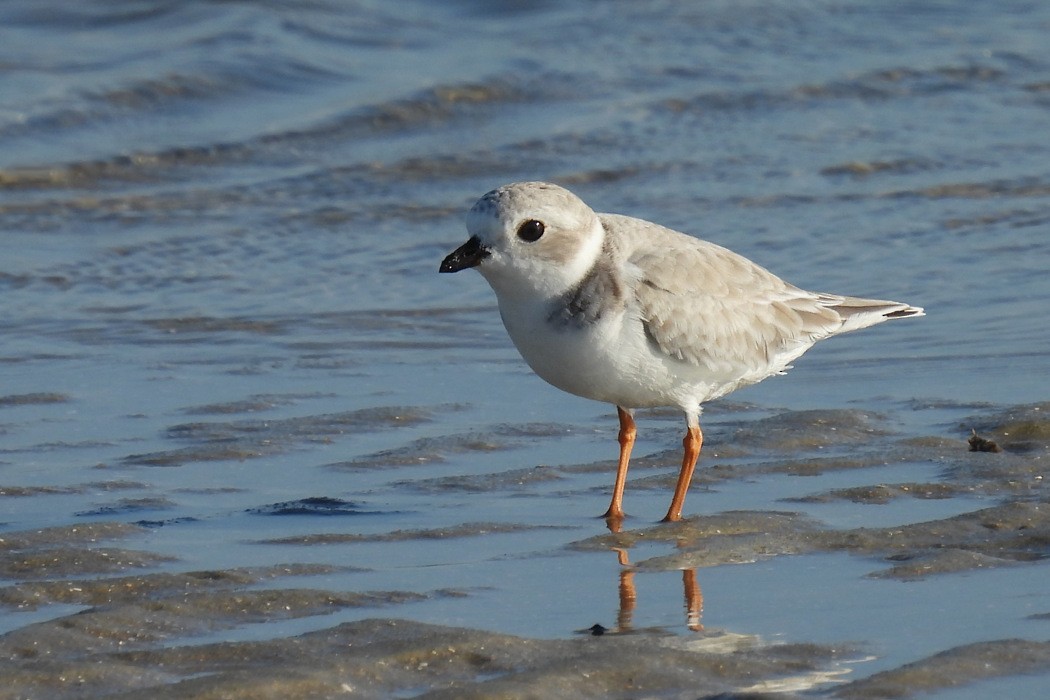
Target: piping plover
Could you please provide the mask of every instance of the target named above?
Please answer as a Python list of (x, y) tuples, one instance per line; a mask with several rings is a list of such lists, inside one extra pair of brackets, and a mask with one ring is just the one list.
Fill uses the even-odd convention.
[(545, 182), (520, 182), (501, 187), (482, 196), (465, 216), (469, 239), (441, 262), (440, 273), (476, 268), (495, 291), (502, 320), (514, 344), (530, 367), (543, 379), (568, 393), (615, 404), (619, 419), (619, 463), (607, 520), (618, 522), (623, 518), (622, 498), (630, 454), (637, 433), (633, 415), (635, 408), (669, 406), (681, 408), (687, 421), (682, 467), (665, 521), (678, 521), (703, 440), (698, 421), (703, 403), (785, 371), (791, 363), (820, 339), (894, 319), (924, 315), (922, 309), (903, 303), (804, 291), (730, 250), (647, 221), (620, 215), (596, 213), (569, 190)]

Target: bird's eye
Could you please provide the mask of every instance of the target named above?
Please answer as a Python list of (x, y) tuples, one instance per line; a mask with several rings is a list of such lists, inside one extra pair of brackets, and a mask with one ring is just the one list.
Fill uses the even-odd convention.
[(517, 230), (517, 236), (522, 240), (528, 242), (535, 242), (542, 236), (545, 230), (544, 224), (538, 220), (530, 219), (522, 223)]

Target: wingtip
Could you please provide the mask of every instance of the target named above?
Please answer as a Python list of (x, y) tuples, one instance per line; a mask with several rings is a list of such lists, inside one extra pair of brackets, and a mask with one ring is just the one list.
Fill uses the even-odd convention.
[(913, 317), (920, 317), (926, 315), (924, 309), (920, 307), (907, 306), (907, 307), (895, 310), (884, 314), (885, 318), (890, 319)]

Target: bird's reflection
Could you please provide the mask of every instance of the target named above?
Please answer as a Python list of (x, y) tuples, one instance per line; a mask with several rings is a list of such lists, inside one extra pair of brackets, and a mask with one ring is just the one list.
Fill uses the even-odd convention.
[[(634, 579), (636, 572), (629, 560), (627, 548), (614, 547), (620, 567), (619, 578), (619, 605), (616, 632), (625, 632), (631, 630), (633, 614), (637, 603), (637, 591)], [(702, 622), (703, 596), (698, 582), (695, 568), (682, 569), (682, 576), (687, 628), (695, 632), (703, 632)], [(622, 532), (622, 519), (611, 518), (606, 521), (610, 532), (617, 533)]]

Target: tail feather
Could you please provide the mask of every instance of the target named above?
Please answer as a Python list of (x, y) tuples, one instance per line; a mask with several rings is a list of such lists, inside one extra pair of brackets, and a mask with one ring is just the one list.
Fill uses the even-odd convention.
[(842, 328), (837, 332), (846, 332), (863, 328), (894, 319), (924, 316), (924, 309), (900, 302), (830, 295), (821, 295), (822, 304), (838, 313), (842, 320)]
[(887, 319), (904, 318), (912, 316), (925, 316), (924, 310), (920, 307), (906, 306), (908, 307), (900, 309), (884, 314)]

